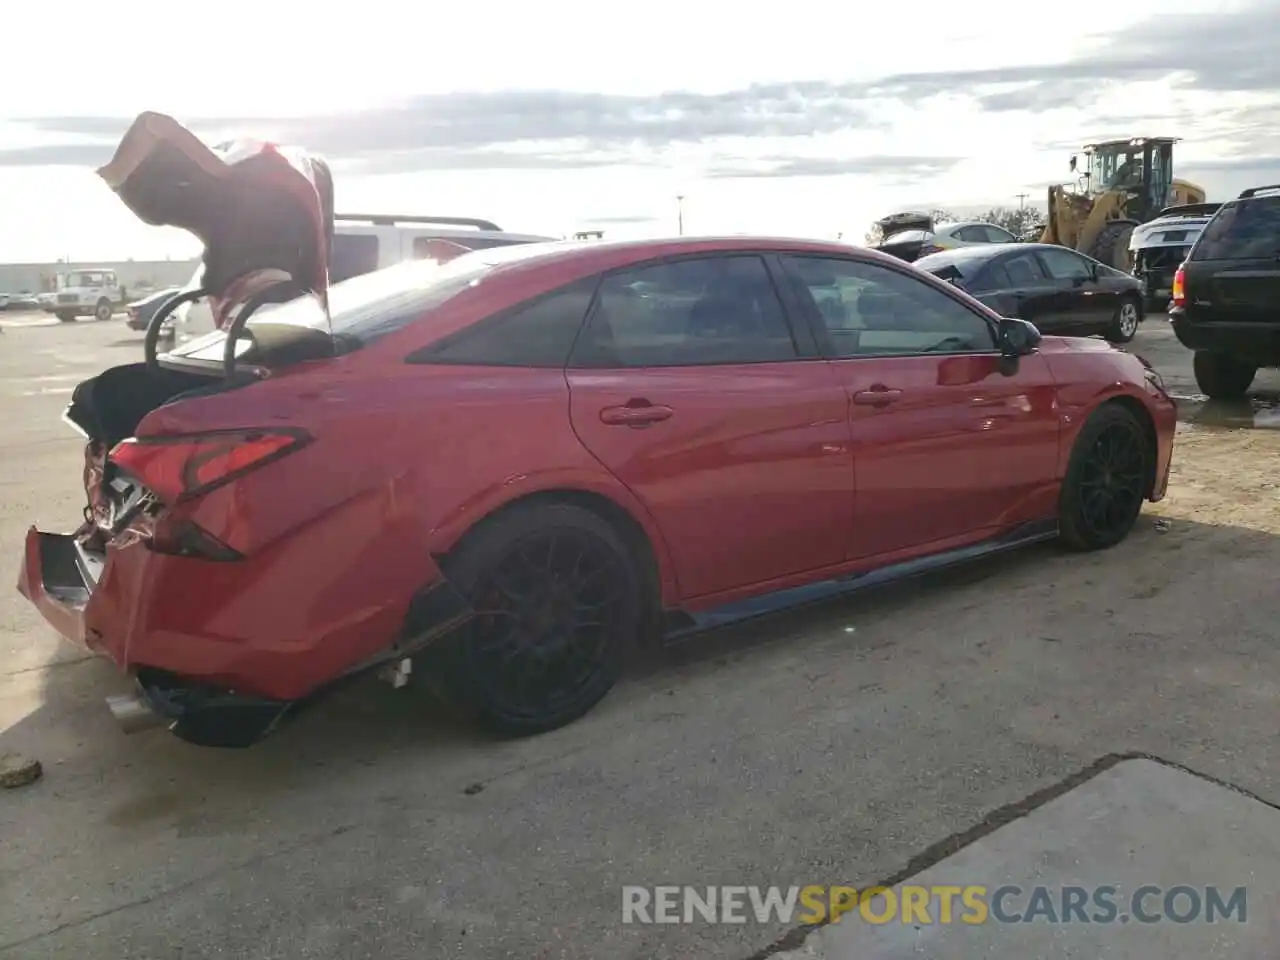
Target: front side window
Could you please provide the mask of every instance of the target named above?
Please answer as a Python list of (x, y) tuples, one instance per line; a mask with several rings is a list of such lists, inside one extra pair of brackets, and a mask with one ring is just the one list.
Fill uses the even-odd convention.
[(936, 353), (986, 352), (995, 349), (992, 328), (982, 316), (924, 280), (879, 265), (860, 261), (789, 255), (781, 259), (801, 290), (807, 291), (823, 321), (832, 356), (839, 358)]
[(682, 259), (613, 273), (602, 279), (595, 308), (574, 352), (572, 366), (619, 368), (738, 364), (795, 360), (797, 353), (788, 322), (763, 259), (753, 254)]

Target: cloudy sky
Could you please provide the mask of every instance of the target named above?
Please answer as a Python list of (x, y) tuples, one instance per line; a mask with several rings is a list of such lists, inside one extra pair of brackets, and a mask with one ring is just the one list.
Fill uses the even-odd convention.
[(1087, 140), (1118, 135), (1177, 135), (1176, 172), (1204, 184), (1216, 200), (1257, 182), (1280, 181), (1280, 0), (1223, 5), (1183, 0), (1136, 0), (1103, 8), (1044, 7), (1008, 0), (863, 5), (815, 0), (791, 8), (754, 8), (721, 0), (654, 0), (618, 7), (561, 0), (444, 5), (385, 0), (315, 5), (312, 18), (292, 4), (222, 0), (204, 7), (132, 0), (127, 15), (104, 16), (100, 6), (69, 0), (51, 20), (37, 4), (7, 12), (0, 104), (0, 261), (185, 256), (195, 252), (188, 236), (137, 224), (94, 174), (138, 111), (156, 110), (174, 115), (212, 143), (242, 134), (297, 143), (323, 153), (334, 165), (340, 210), (481, 216), (512, 230), (557, 234), (596, 227), (613, 236), (674, 232), (681, 193), (688, 233), (751, 232), (861, 238), (871, 220), (898, 209), (934, 204), (954, 209), (1041, 200), (1046, 184), (1067, 178), (1069, 154)]

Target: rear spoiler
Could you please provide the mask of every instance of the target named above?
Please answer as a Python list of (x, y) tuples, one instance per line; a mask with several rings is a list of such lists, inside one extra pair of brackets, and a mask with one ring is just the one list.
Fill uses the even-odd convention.
[(434, 216), (406, 216), (386, 214), (336, 214), (333, 220), (341, 222), (365, 222), (380, 226), (393, 226), (399, 224), (429, 224), (443, 226), (471, 227), (482, 231), (502, 232), (501, 228), (493, 222), (477, 218)]
[(1219, 210), (1222, 204), (1218, 202), (1205, 202), (1201, 203), (1192, 203), (1172, 206), (1165, 208), (1157, 213), (1155, 219), (1159, 219), (1168, 216), (1211, 216)]

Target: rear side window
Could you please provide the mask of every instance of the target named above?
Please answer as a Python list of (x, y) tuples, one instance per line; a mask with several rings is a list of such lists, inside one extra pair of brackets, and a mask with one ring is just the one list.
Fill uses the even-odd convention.
[(592, 277), (494, 315), (421, 350), (407, 358), (409, 363), (548, 368), (563, 368), (589, 308), (599, 279)]
[(973, 280), (968, 286), (969, 292), (987, 292), (1006, 289), (1012, 286), (1005, 268), (999, 263), (993, 263), (986, 266)]
[(1053, 279), (1064, 280), (1081, 280), (1088, 279), (1093, 275), (1088, 261), (1065, 249), (1046, 249), (1039, 250), (1039, 258)]
[(1280, 197), (1267, 196), (1225, 204), (1205, 228), (1192, 251), (1190, 259), (1198, 261), (1234, 259), (1271, 258), (1280, 255)]
[(379, 239), (374, 235), (354, 235), (334, 233), (330, 261), (330, 283), (334, 284), (378, 270)]

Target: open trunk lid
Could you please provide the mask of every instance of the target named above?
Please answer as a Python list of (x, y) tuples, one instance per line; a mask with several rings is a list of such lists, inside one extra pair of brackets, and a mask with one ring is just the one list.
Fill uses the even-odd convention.
[[(207, 295), (220, 328), (238, 320), (250, 303), (281, 302), (314, 295), (328, 319), (329, 256), (334, 226), (332, 177), (325, 161), (298, 149), (251, 140), (233, 141), (211, 149), (170, 116), (146, 111), (135, 119), (109, 162), (97, 172), (134, 214), (147, 224), (183, 228), (203, 241), (202, 269), (194, 284)], [(110, 452), (135, 436), (149, 412), (189, 397), (237, 389), (258, 379), (252, 372), (224, 377), (220, 363), (135, 364), (116, 366), (78, 385), (63, 418), (86, 437), (84, 481), (88, 502), (79, 538), (86, 549), (101, 551), (106, 540), (127, 534), (130, 525), (156, 500), (153, 492), (115, 467)], [(318, 330), (305, 337), (294, 336), (280, 364), (315, 359), (337, 352), (332, 337)]]
[(111, 161), (97, 172), (135, 215), (150, 225), (180, 227), (205, 243), (199, 285), (207, 295), (220, 328), (245, 301), (273, 284), (292, 286), (294, 295), (314, 294), (327, 306), (329, 255), (334, 229), (333, 180), (326, 161), (298, 149), (254, 140), (231, 141), (212, 149), (170, 116), (144, 111), (130, 126)]

